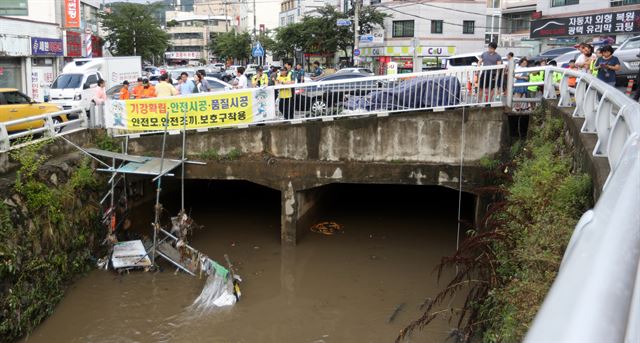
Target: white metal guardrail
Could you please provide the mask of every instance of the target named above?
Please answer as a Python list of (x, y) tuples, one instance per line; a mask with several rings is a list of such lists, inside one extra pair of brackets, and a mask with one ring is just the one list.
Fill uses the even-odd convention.
[[(88, 128), (88, 120), (84, 111), (80, 109), (70, 109), (61, 111), (48, 113), (4, 122), (0, 122), (0, 153), (19, 148), (27, 144), (31, 144), (43, 140), (48, 139), (57, 135), (63, 135)], [(32, 123), (33, 129), (13, 132), (8, 130), (17, 125), (27, 124), (25, 123)], [(64, 115), (68, 116), (75, 114), (79, 117), (71, 120), (63, 120)], [(29, 135), (33, 138), (27, 142), (20, 142), (19, 138), (28, 137)]]
[[(584, 213), (576, 227), (566, 251), (558, 274), (526, 337), (525, 342), (640, 342), (640, 105), (619, 91), (591, 75), (562, 68), (545, 67), (545, 82), (530, 83), (530, 85), (544, 85), (544, 98), (555, 98), (559, 92), (559, 106), (568, 106), (575, 102), (573, 116), (585, 118), (582, 133), (597, 135), (598, 140), (592, 155), (608, 158), (610, 172), (601, 195), (594, 208)], [(568, 77), (577, 77), (575, 90), (568, 86)], [(558, 84), (553, 83), (553, 73), (562, 73), (562, 78)], [(517, 86), (528, 86), (524, 82)]]
[[(248, 127), (246, 126), (288, 122), (299, 123), (309, 120), (331, 120), (342, 117), (354, 117), (372, 115), (384, 116), (391, 112), (401, 112), (423, 110), (443, 111), (447, 109), (469, 106), (503, 106), (506, 81), (504, 65), (485, 67), (467, 67), (435, 71), (392, 75), (355, 77), (351, 74), (335, 74), (336, 80), (293, 84), (279, 84), (266, 88), (273, 91), (276, 111), (265, 120), (255, 121), (249, 124), (231, 124), (193, 129), (199, 131), (216, 128)], [(136, 137), (143, 135), (162, 133), (162, 130), (144, 131), (128, 131), (118, 129), (116, 136), (125, 136)]]

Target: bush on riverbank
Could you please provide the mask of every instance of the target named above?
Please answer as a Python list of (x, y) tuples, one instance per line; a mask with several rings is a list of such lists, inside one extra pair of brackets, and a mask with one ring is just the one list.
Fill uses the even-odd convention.
[[(564, 140), (563, 120), (548, 113), (539, 113), (531, 122), (529, 137), (524, 146), (512, 161), (493, 165), (497, 173), (512, 174), (512, 179), (501, 186), (502, 200), (494, 204), (482, 228), (468, 231), (469, 235), (455, 256), (443, 259), (443, 266), (458, 266), (459, 270), (456, 276), (441, 293), (437, 295), (422, 317), (411, 324), (400, 334), (399, 341), (410, 332), (431, 322), (438, 314), (453, 312), (460, 320), (457, 331), (453, 333), (458, 341), (515, 342), (522, 340), (551, 285), (556, 275), (565, 249), (580, 215), (592, 205), (591, 182), (589, 175), (573, 169), (572, 149)], [(445, 312), (433, 309), (446, 298), (455, 294), (459, 289), (469, 293), (464, 308)]]
[(85, 160), (76, 166), (70, 161), (44, 165), (47, 158), (39, 153), (43, 144), (34, 144), (19, 150), (11, 156), (21, 164), (13, 188), (3, 189), (0, 203), (0, 341), (10, 342), (29, 332), (52, 312), (64, 293), (64, 288), (73, 277), (89, 270), (91, 253), (97, 247), (101, 236), (100, 211), (97, 200), (99, 184), (90, 166)]

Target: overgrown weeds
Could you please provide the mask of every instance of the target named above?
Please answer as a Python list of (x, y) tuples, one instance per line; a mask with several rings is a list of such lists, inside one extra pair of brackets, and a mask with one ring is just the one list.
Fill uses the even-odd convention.
[[(454, 277), (426, 308), (422, 316), (407, 326), (396, 339), (400, 343), (415, 330), (420, 329), (440, 316), (448, 316), (450, 320), (457, 318), (456, 328), (452, 334), (457, 342), (481, 341), (486, 342), (514, 342), (522, 340), (557, 273), (564, 251), (580, 215), (591, 206), (591, 178), (586, 174), (572, 169), (571, 152), (563, 139), (563, 120), (547, 113), (536, 117), (541, 118), (532, 124), (528, 140), (513, 152), (515, 159), (505, 163), (486, 161), (486, 166), (493, 169), (493, 175), (503, 181), (502, 185), (491, 189), (498, 200), (492, 204), (486, 216), (477, 227), (469, 230), (468, 235), (454, 255), (443, 259), (438, 268), (439, 278), (444, 268), (454, 267), (458, 268)], [(438, 308), (444, 301), (461, 291), (467, 294), (463, 308), (444, 310)]]

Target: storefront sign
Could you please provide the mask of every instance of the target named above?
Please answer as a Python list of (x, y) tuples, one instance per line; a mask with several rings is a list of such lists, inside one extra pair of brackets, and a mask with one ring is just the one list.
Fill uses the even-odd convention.
[(0, 56), (29, 56), (31, 52), (30, 45), (30, 41), (28, 37), (19, 36), (15, 36), (7, 34), (0, 36)]
[(170, 59), (200, 59), (201, 57), (201, 52), (165, 52), (165, 58)]
[(31, 40), (31, 55), (63, 56), (63, 43), (62, 39), (54, 39), (48, 38), (32, 37)]
[(548, 19), (532, 21), (530, 35), (531, 38), (556, 37), (569, 36), (618, 34), (626, 34), (636, 32), (640, 32), (640, 10), (629, 11), (602, 13), (587, 15)]
[(65, 27), (72, 28), (80, 28), (80, 0), (64, 0), (65, 6)]
[(255, 88), (250, 90), (234, 91), (208, 94), (204, 93), (196, 95), (121, 101), (117, 100), (109, 101), (106, 106), (105, 122), (107, 127), (137, 131), (161, 130), (165, 127), (167, 111), (169, 113), (168, 130), (181, 130), (184, 125), (184, 117), (186, 111), (186, 128), (190, 129), (245, 124), (269, 119), (269, 115), (275, 114), (274, 89)]
[(65, 56), (72, 57), (81, 57), (83, 49), (82, 48), (82, 40), (80, 32), (68, 31), (66, 33), (66, 52)]
[[(361, 55), (374, 57), (381, 56), (392, 56), (405, 57), (413, 55), (413, 47), (407, 46), (400, 47), (390, 47), (368, 48), (361, 48)], [(452, 46), (435, 47), (427, 46), (417, 46), (417, 56), (421, 57), (426, 56), (430, 57), (437, 56), (450, 56), (456, 54), (456, 47)]]

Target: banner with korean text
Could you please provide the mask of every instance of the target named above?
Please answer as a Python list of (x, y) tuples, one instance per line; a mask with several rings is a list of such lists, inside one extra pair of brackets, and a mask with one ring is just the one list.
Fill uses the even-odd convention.
[(190, 95), (169, 97), (131, 100), (109, 100), (105, 106), (105, 124), (107, 128), (121, 129), (135, 131), (155, 131), (164, 130), (167, 120), (167, 113), (169, 113), (168, 130), (181, 130), (184, 126), (184, 120), (186, 112), (186, 128), (191, 129), (248, 124), (275, 118), (275, 102), (273, 89), (265, 88), (251, 89), (219, 92), (215, 93), (202, 93)]
[(64, 0), (65, 8), (65, 27), (70, 28), (80, 28), (81, 24), (80, 15), (80, 0)]

